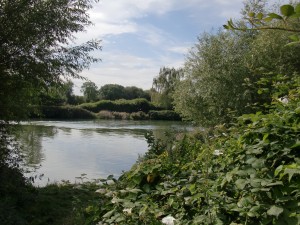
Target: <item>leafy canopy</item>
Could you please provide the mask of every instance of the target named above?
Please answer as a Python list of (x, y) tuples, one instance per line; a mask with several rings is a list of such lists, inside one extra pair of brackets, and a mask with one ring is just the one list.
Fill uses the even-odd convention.
[(76, 46), (73, 43), (75, 33), (84, 31), (85, 27), (91, 25), (87, 12), (92, 6), (92, 0), (47, 0), (43, 1), (37, 0), (28, 1), (18, 0), (3, 0), (0, 4), (0, 88), (0, 119), (14, 119), (22, 117), (26, 114), (27, 108), (36, 98), (36, 93), (42, 89), (46, 89), (53, 84), (62, 82), (62, 77), (82, 78), (79, 74), (82, 70), (89, 67), (91, 63), (99, 61), (99, 59), (92, 57), (89, 53), (94, 50), (101, 49), (100, 42), (95, 40), (89, 41), (80, 45)]

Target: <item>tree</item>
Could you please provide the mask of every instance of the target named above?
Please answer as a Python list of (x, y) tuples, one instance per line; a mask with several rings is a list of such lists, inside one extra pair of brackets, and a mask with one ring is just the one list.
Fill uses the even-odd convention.
[(81, 92), (83, 92), (84, 96), (86, 102), (91, 102), (95, 101), (99, 99), (99, 93), (97, 85), (93, 82), (89, 81), (86, 82), (85, 81), (81, 87)]
[(131, 87), (125, 87), (125, 91), (124, 89), (125, 94), (124, 98), (127, 99), (129, 99), (144, 98), (148, 100), (150, 100), (150, 96), (149, 93), (146, 92), (142, 89), (134, 86), (129, 86)]
[(0, 4), (0, 97), (0, 119), (10, 120), (24, 118), (28, 112), (28, 107), (38, 101), (39, 92), (44, 89), (45, 90), (54, 84), (58, 84), (62, 82), (62, 77), (69, 78), (82, 78), (79, 74), (84, 68), (88, 68), (90, 64), (99, 60), (89, 55), (91, 51), (101, 49), (99, 41), (89, 41), (83, 44), (76, 46), (72, 45), (73, 35), (78, 32), (84, 31), (85, 27), (91, 24), (87, 12), (92, 6), (92, 0), (47, 0), (43, 1), (37, 0), (28, 1), (18, 0), (3, 0)]
[(181, 69), (169, 68), (165, 67), (161, 68), (158, 76), (153, 79), (152, 90), (152, 95), (151, 93), (152, 102), (153, 102), (164, 108), (168, 109), (172, 109), (173, 107), (173, 96), (172, 96), (175, 89), (175, 86), (180, 80), (183, 76), (183, 70)]
[[(87, 12), (92, 6), (92, 0), (0, 0), (0, 37), (0, 164), (1, 192), (8, 193), (14, 193), (6, 187), (13, 187), (14, 185), (19, 188), (20, 184), (24, 185), (25, 181), (19, 170), (19, 159), (18, 148), (11, 136), (8, 125), (8, 121), (24, 119), (30, 112), (31, 106), (40, 103), (41, 94), (59, 85), (63, 84), (63, 80), (70, 78), (82, 78), (79, 74), (82, 70), (89, 67), (91, 63), (100, 61), (89, 54), (92, 51), (101, 49), (100, 42), (95, 40), (89, 41), (80, 45), (74, 45), (75, 33), (84, 31), (85, 27), (91, 24)], [(21, 182), (12, 184), (6, 182), (14, 182), (16, 177), (21, 177)], [(14, 177), (14, 179), (6, 180), (7, 177)]]
[[(291, 79), (291, 75), (296, 71), (299, 72), (299, 60), (300, 54), (299, 47), (291, 49), (284, 46), (288, 43), (289, 33), (283, 31), (271, 29), (262, 33), (259, 29), (248, 29), (244, 21), (236, 23), (239, 27), (247, 32), (220, 32), (216, 34), (204, 34), (198, 40), (198, 42), (190, 52), (185, 65), (185, 76), (175, 90), (175, 110), (186, 118), (208, 126), (215, 125), (221, 123), (229, 123), (237, 116), (259, 110), (266, 110), (263, 103), (270, 103), (272, 100), (270, 93), (274, 89), (273, 74), (288, 74), (285, 79)], [(263, 89), (267, 93), (261, 93)], [(234, 23), (229, 20), (229, 24)]]
[(100, 93), (101, 99), (110, 100), (115, 100), (125, 98), (126, 94), (125, 93), (125, 89), (122, 85), (114, 84), (105, 84), (107, 85), (102, 86), (99, 91)]
[(227, 122), (231, 116), (232, 111), (237, 111), (238, 115), (249, 111), (246, 107), (251, 97), (246, 91), (246, 87), (242, 85), (245, 78), (250, 77), (251, 74), (247, 67), (243, 66), (246, 64), (246, 53), (249, 49), (249, 41), (247, 36), (242, 37), (229, 33), (220, 32), (216, 34), (204, 34), (198, 38), (198, 42), (189, 53), (185, 65), (185, 77), (176, 87), (174, 95), (175, 110), (180, 113), (183, 117), (190, 119), (203, 125), (209, 125)]
[(74, 104), (75, 104), (75, 97), (73, 93), (73, 87), (74, 85), (72, 81), (67, 81), (65, 82), (48, 87), (47, 90), (40, 91), (39, 99), (40, 101), (39, 105), (47, 106), (52, 105)]

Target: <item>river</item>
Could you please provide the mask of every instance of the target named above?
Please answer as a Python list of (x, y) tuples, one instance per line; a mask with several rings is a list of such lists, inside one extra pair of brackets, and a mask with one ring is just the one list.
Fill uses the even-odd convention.
[(146, 132), (153, 132), (154, 136), (158, 138), (164, 138), (165, 131), (191, 129), (191, 126), (181, 122), (159, 121), (134, 121), (112, 120), (93, 120), (83, 121), (38, 121), (24, 122), (18, 127), (15, 132), (17, 139), (23, 146), (22, 151), (24, 158), (25, 167), (27, 171), (26, 177), (34, 177), (34, 185), (39, 186), (43, 186), (49, 183), (65, 181), (73, 182), (80, 182), (83, 180), (91, 180), (101, 178), (105, 178), (111, 174), (117, 177), (121, 175), (123, 171), (129, 170), (133, 164), (137, 161), (138, 157), (143, 155), (148, 150), (148, 145), (145, 136)]

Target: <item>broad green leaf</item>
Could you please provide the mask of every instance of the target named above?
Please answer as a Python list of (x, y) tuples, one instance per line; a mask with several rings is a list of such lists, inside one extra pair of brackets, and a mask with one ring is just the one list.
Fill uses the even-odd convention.
[(297, 148), (299, 148), (300, 146), (300, 140), (297, 140), (295, 144), (291, 147), (292, 149)]
[(238, 179), (235, 183), (238, 189), (239, 189), (243, 190), (246, 184), (248, 184), (248, 181), (245, 179)]
[(275, 181), (277, 182), (270, 183), (265, 186), (267, 187), (276, 186), (283, 185), (283, 182), (281, 181)]
[(115, 211), (115, 209), (112, 210), (103, 215), (103, 218), (108, 218), (112, 216), (112, 215)]
[(293, 6), (289, 5), (284, 5), (280, 7), (281, 14), (287, 17), (288, 17), (294, 14), (295, 13), (294, 8)]
[(279, 207), (275, 205), (273, 205), (267, 212), (268, 215), (279, 217), (278, 216), (285, 210), (281, 207)]
[(254, 163), (253, 161), (252, 167), (258, 169), (259, 169), (265, 166), (265, 160), (263, 159), (257, 159)]
[(237, 206), (241, 208), (246, 207), (253, 201), (251, 198), (252, 197), (243, 197), (238, 201)]
[(278, 166), (275, 170), (274, 175), (277, 176), (283, 169), (283, 165)]
[(194, 194), (196, 192), (195, 187), (196, 189), (196, 184), (191, 184), (193, 185), (190, 185), (188, 189), (190, 190), (191, 194)]
[(282, 19), (284, 18), (279, 15), (275, 13), (272, 13), (268, 14), (269, 17), (273, 19), (277, 19), (284, 20)]

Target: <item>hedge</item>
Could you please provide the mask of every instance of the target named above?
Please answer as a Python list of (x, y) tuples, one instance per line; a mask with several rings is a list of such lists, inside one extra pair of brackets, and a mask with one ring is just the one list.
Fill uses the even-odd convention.
[(106, 110), (106, 111), (119, 112), (125, 112), (130, 113), (137, 112), (141, 111), (147, 113), (151, 110), (153, 110), (157, 109), (154, 105), (145, 99), (139, 98), (141, 99), (128, 100), (122, 99), (113, 101), (107, 100), (102, 100), (97, 102), (91, 103), (85, 103), (78, 106), (82, 108), (95, 113)]

